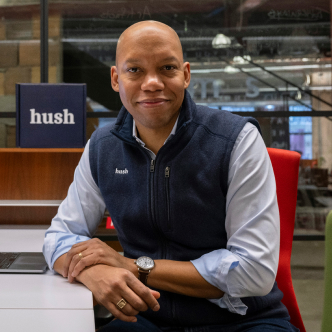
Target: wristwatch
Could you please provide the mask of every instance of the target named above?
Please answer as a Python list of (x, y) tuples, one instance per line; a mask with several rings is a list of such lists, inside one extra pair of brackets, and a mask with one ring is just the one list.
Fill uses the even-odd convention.
[(148, 276), (151, 271), (155, 266), (154, 260), (151, 258), (146, 256), (142, 256), (133, 262), (137, 265), (138, 269), (138, 279), (145, 285), (147, 285), (147, 280)]

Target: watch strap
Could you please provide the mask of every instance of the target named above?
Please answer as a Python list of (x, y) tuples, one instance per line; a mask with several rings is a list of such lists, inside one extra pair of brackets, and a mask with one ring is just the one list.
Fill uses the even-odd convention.
[(138, 276), (140, 281), (145, 285), (147, 285), (147, 279), (150, 272), (150, 270), (146, 271), (139, 269), (138, 270)]

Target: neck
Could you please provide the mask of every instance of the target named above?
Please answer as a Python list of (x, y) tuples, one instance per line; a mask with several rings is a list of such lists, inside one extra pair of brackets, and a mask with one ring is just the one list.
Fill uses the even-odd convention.
[(169, 136), (174, 126), (178, 116), (176, 116), (167, 126), (160, 128), (154, 129), (156, 128), (149, 128), (143, 127), (140, 123), (136, 122), (136, 126), (139, 137), (145, 144), (146, 148), (150, 150), (156, 155), (160, 149), (164, 144), (164, 143)]

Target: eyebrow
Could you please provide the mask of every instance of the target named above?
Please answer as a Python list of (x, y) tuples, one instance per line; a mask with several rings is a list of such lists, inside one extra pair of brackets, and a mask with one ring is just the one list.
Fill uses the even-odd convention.
[(135, 58), (130, 58), (126, 60), (125, 63), (125, 64), (128, 63), (133, 63), (140, 62), (140, 60)]
[[(171, 56), (167, 57), (161, 60), (161, 62), (165, 62), (170, 61), (181, 62), (174, 56)], [(128, 58), (124, 63), (124, 64), (131, 63), (138, 63), (142, 60), (141, 59), (135, 58)]]
[(174, 56), (169, 56), (171, 57), (167, 57), (162, 60), (162, 62), (171, 61), (179, 62), (179, 60)]

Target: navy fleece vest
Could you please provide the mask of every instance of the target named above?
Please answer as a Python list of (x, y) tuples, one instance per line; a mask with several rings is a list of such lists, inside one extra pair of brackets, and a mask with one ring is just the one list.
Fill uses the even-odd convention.
[[(227, 112), (196, 105), (186, 91), (176, 133), (158, 152), (155, 162), (151, 160), (146, 150), (139, 145), (132, 136), (133, 119), (126, 109), (122, 107), (115, 125), (101, 128), (94, 133), (90, 142), (90, 164), (93, 177), (101, 192), (116, 229), (126, 257), (135, 258), (144, 255), (157, 259), (165, 259), (187, 261), (198, 258), (204, 254), (220, 248), (226, 248), (227, 237), (225, 229), (225, 209), (229, 161), (234, 144), (239, 133), (248, 121), (260, 128), (255, 119), (240, 117)], [(254, 318), (273, 317), (288, 317), (287, 311), (280, 301), (283, 295), (276, 284), (267, 296), (243, 298), (242, 300), (248, 307), (247, 315), (243, 316), (231, 313), (204, 299), (185, 296), (163, 291), (159, 301), (161, 308), (157, 313), (150, 310), (141, 314), (160, 326), (194, 326), (232, 323)]]

